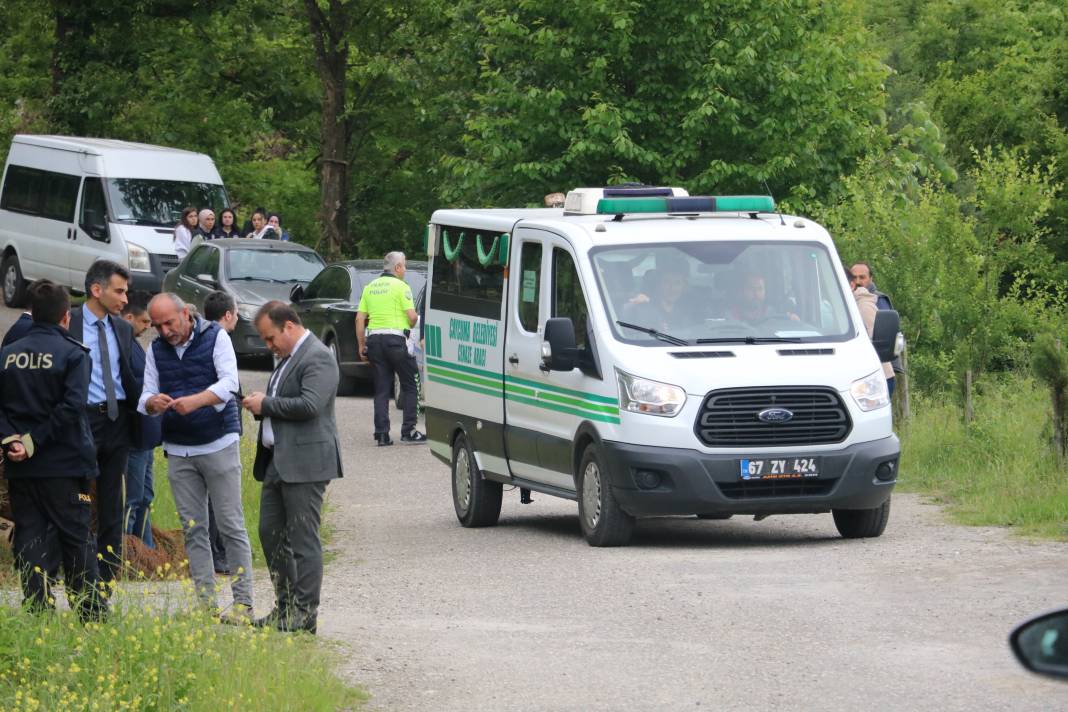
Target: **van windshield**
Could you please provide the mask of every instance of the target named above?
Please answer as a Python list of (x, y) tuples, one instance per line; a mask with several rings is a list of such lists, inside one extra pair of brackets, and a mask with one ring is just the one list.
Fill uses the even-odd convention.
[(852, 326), (845, 300), (847, 295), (828, 251), (819, 243), (721, 241), (709, 242), (664, 243), (595, 248), (590, 254), (608, 317), (618, 340), (648, 346), (674, 344), (845, 341), (852, 337)]
[(217, 211), (229, 205), (223, 185), (161, 180), (112, 178), (106, 181), (112, 218), (115, 222), (170, 227), (175, 226), (180, 219), (182, 211), (185, 207), (210, 208)]

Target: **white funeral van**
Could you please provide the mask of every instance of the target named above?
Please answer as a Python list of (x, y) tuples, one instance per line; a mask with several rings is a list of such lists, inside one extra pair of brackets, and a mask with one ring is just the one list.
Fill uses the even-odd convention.
[(5, 304), (15, 307), (23, 303), (27, 282), (44, 277), (82, 292), (87, 269), (96, 259), (109, 259), (129, 267), (132, 278), (131, 288), (159, 292), (163, 275), (178, 263), (173, 244), (173, 230), (186, 206), (220, 209), (229, 204), (222, 180), (212, 160), (205, 154), (115, 140), (52, 136), (16, 135), (12, 140), (0, 189), (0, 276)]
[(576, 500), (586, 541), (596, 546), (625, 545), (639, 517), (681, 514), (719, 520), (731, 516), (832, 512), (839, 533), (848, 538), (880, 536), (887, 523), (900, 446), (891, 428), (891, 408), (880, 362), (889, 360), (897, 343), (898, 313), (879, 311), (873, 338), (868, 337), (831, 238), (824, 228), (809, 220), (776, 214), (771, 197), (691, 197), (679, 188), (630, 187), (578, 189), (568, 193), (564, 209), (438, 210), (428, 229), (429, 276), (425, 327), (427, 432), (433, 454), (451, 467), (454, 508), (463, 526), (488, 526), (499, 521), (503, 484)]

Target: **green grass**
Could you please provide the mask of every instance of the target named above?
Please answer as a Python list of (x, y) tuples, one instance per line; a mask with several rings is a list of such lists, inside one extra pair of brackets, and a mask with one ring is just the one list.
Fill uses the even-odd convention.
[(1068, 464), (1057, 462), (1050, 444), (1051, 405), (1049, 392), (1030, 378), (1015, 375), (981, 381), (975, 401), (975, 418), (971, 424), (964, 424), (960, 405), (929, 397), (915, 397), (912, 406), (913, 418), (902, 431), (901, 490), (924, 493), (946, 506), (951, 517), (958, 522), (971, 525), (1011, 526), (1022, 535), (1068, 541)]
[(331, 645), (306, 634), (289, 635), (266, 629), (224, 626), (214, 622), (205, 612), (183, 609), (166, 613), (157, 593), (151, 599), (123, 601), (122, 610), (115, 610), (107, 623), (81, 625), (71, 612), (36, 616), (11, 607), (0, 606), (0, 710), (155, 710), (212, 711), (222, 709), (275, 710), (325, 710), (356, 709), (367, 695), (341, 681), (335, 674), (335, 661), (340, 657)]

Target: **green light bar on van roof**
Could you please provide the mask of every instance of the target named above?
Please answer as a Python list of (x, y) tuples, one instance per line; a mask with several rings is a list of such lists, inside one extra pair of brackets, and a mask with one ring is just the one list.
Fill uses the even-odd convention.
[(775, 208), (774, 199), (770, 196), (685, 196), (679, 197), (609, 198), (598, 200), (597, 214), (607, 215), (650, 213), (693, 213), (716, 212), (745, 212), (768, 213), (774, 212)]

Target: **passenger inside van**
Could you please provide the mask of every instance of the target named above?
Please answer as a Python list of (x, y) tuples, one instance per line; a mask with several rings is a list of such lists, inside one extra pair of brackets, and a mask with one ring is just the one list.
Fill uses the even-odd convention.
[[(689, 285), (689, 270), (686, 262), (660, 259), (656, 268), (646, 271), (642, 278), (642, 289), (639, 297), (631, 300), (623, 311), (623, 320), (635, 324), (670, 332), (674, 329), (685, 328), (692, 324), (693, 306), (681, 299)], [(648, 298), (644, 301), (640, 299), (641, 295)]]
[(773, 318), (783, 318), (798, 322), (799, 317), (791, 311), (773, 309), (768, 303), (766, 281), (763, 275), (751, 272), (743, 276), (740, 290), (736, 292), (735, 299), (728, 309), (728, 317), (734, 320), (753, 323)]

